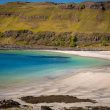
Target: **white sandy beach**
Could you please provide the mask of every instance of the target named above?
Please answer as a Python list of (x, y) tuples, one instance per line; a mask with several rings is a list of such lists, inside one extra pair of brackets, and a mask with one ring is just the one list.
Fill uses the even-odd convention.
[(73, 55), (71, 54), (76, 55), (88, 57), (93, 57), (106, 59), (110, 60), (110, 51), (70, 51), (64, 50), (66, 51), (58, 50), (44, 50), (46, 51), (55, 52), (67, 54), (69, 54)]
[[(18, 100), (17, 98), (22, 96), (26, 96), (30, 95), (34, 96), (45, 95), (63, 95), (63, 94), (76, 96), (79, 98), (88, 98), (96, 100), (98, 102), (96, 105), (110, 106), (110, 65), (108, 65), (104, 67), (85, 69), (76, 71), (76, 73), (72, 74), (67, 74), (67, 75), (54, 78), (47, 78), (45, 83), (33, 83), (29, 85), (30, 86), (23, 89), (21, 88), (20, 90), (16, 89), (14, 91), (14, 89), (7, 92), (4, 92), (5, 96), (2, 97), (4, 97), (6, 96), (10, 98), (12, 97), (13, 99)], [(81, 56), (94, 57), (106, 59), (110, 60), (110, 51), (67, 51), (47, 50), (45, 51), (58, 52), (68, 54), (80, 55)], [(81, 104), (83, 103), (78, 104), (76, 103), (72, 105), (79, 106), (83, 106), (87, 104)], [(90, 104), (89, 104), (87, 105), (92, 105)], [(69, 106), (67, 105), (66, 105), (64, 106)]]

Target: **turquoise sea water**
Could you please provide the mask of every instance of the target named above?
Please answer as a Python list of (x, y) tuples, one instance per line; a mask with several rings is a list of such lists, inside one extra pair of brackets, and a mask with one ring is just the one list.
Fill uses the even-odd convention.
[(81, 56), (70, 55), (58, 53), (42, 51), (31, 51), (27, 50), (23, 51), (15, 50), (17, 51), (0, 51), (0, 86), (7, 85), (13, 83), (18, 83), (24, 80), (35, 79), (37, 79), (41, 77), (50, 76), (54, 76), (64, 74), (68, 74), (68, 71), (73, 71), (84, 68), (92, 68), (106, 65), (110, 64), (110, 61), (100, 59), (96, 58), (80, 57)]

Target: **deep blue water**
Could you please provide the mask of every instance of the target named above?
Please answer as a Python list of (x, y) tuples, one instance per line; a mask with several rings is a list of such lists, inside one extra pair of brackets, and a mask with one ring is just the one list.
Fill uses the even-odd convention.
[(69, 70), (74, 71), (83, 68), (92, 68), (106, 65), (110, 64), (110, 62), (106, 60), (103, 60), (95, 58), (82, 57), (71, 55), (62, 54), (49, 52), (39, 51), (0, 51), (0, 85), (2, 82), (2, 84), (7, 82), (9, 83), (19, 81), (17, 82), (30, 79), (36, 79), (40, 77), (50, 76), (54, 76), (63, 74), (67, 74)]

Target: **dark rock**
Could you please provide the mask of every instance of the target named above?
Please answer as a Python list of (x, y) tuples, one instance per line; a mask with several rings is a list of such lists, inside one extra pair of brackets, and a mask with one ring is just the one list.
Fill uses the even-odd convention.
[(11, 100), (1, 100), (0, 103), (0, 109), (12, 108), (16, 107), (20, 107), (20, 104), (18, 102)]
[(50, 107), (46, 106), (41, 106), (41, 110), (52, 110)]
[(87, 106), (88, 110), (110, 110), (110, 107), (104, 106)]
[(85, 107), (84, 108), (82, 107), (76, 107), (64, 108), (64, 110), (110, 110), (110, 107), (104, 106), (89, 106)]
[(61, 102), (68, 103), (83, 102), (87, 102), (96, 103), (96, 101), (89, 99), (79, 99), (79, 98), (67, 95), (51, 95), (49, 96), (41, 96), (37, 97), (31, 96), (21, 97), (21, 100), (25, 101), (25, 102), (34, 104), (41, 103), (52, 103), (56, 102), (61, 103)]
[[(64, 110), (87, 110), (87, 109), (80, 107), (72, 107), (68, 108), (64, 108)], [(91, 109), (90, 108), (90, 110), (91, 110)]]

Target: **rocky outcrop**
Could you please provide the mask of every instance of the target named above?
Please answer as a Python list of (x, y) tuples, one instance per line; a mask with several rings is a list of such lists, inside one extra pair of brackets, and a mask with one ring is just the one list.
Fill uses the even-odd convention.
[(0, 109), (15, 108), (18, 107), (16, 108), (20, 107), (20, 104), (18, 102), (11, 100), (1, 100), (0, 103)]
[[(14, 46), (15, 44), (20, 46), (20, 42), (24, 42), (24, 46), (26, 45), (31, 46), (35, 46), (39, 45), (44, 46), (48, 46), (65, 47), (79, 47), (97, 44), (110, 45), (110, 33), (77, 33), (67, 32), (63, 32), (59, 33), (46, 31), (44, 32), (39, 32), (35, 33), (31, 31), (27, 30), (19, 30), (17, 31), (12, 30), (8, 31), (3, 32), (5, 33), (0, 33), (1, 42), (0, 44), (2, 44), (3, 46), (2, 41), (3, 39), (7, 39), (9, 38), (14, 39)], [(7, 44), (3, 44), (5, 45)]]
[(41, 110), (52, 110), (50, 107), (46, 106), (41, 106)]
[(86, 45), (89, 44), (99, 43), (103, 41), (104, 40), (109, 41), (110, 44), (110, 34), (108, 33), (91, 33), (87, 34), (83, 33), (76, 33), (75, 35), (77, 38), (77, 40), (79, 44), (84, 44), (85, 42)]
[(73, 3), (69, 4), (59, 4), (59, 7), (63, 9), (79, 9), (77, 10), (84, 9), (96, 9), (103, 10), (110, 9), (110, 2), (109, 1), (107, 2), (84, 2), (77, 4)]
[[(0, 103), (0, 110), (56, 110), (59, 108), (57, 107), (59, 106), (55, 105), (52, 106), (48, 104), (48, 107), (47, 104), (42, 105), (40, 102), (41, 106), (33, 104), (35, 105), (32, 106), (31, 104), (31, 107), (28, 103), (25, 105), (23, 105), (15, 101), (11, 100), (1, 100)], [(106, 106), (89, 106), (85, 105), (84, 107), (79, 107), (81, 106), (77, 107), (73, 106), (65, 107), (65, 104), (64, 107), (62, 106), (59, 107), (60, 110), (110, 110), (110, 107)], [(53, 96), (53, 100), (56, 101), (55, 97), (54, 99), (54, 94)], [(67, 98), (66, 100), (68, 101), (69, 99)], [(71, 101), (71, 96), (70, 98)], [(46, 99), (49, 100), (51, 99)], [(59, 102), (58, 104), (60, 104)]]
[(21, 97), (21, 100), (26, 101), (24, 102), (33, 104), (44, 103), (54, 103), (55, 102), (60, 103), (64, 102), (65, 103), (72, 103), (81, 102), (85, 102), (96, 103), (96, 101), (89, 99), (79, 99), (79, 98), (67, 95), (52, 95), (48, 96), (41, 96), (37, 97), (31, 96)]

